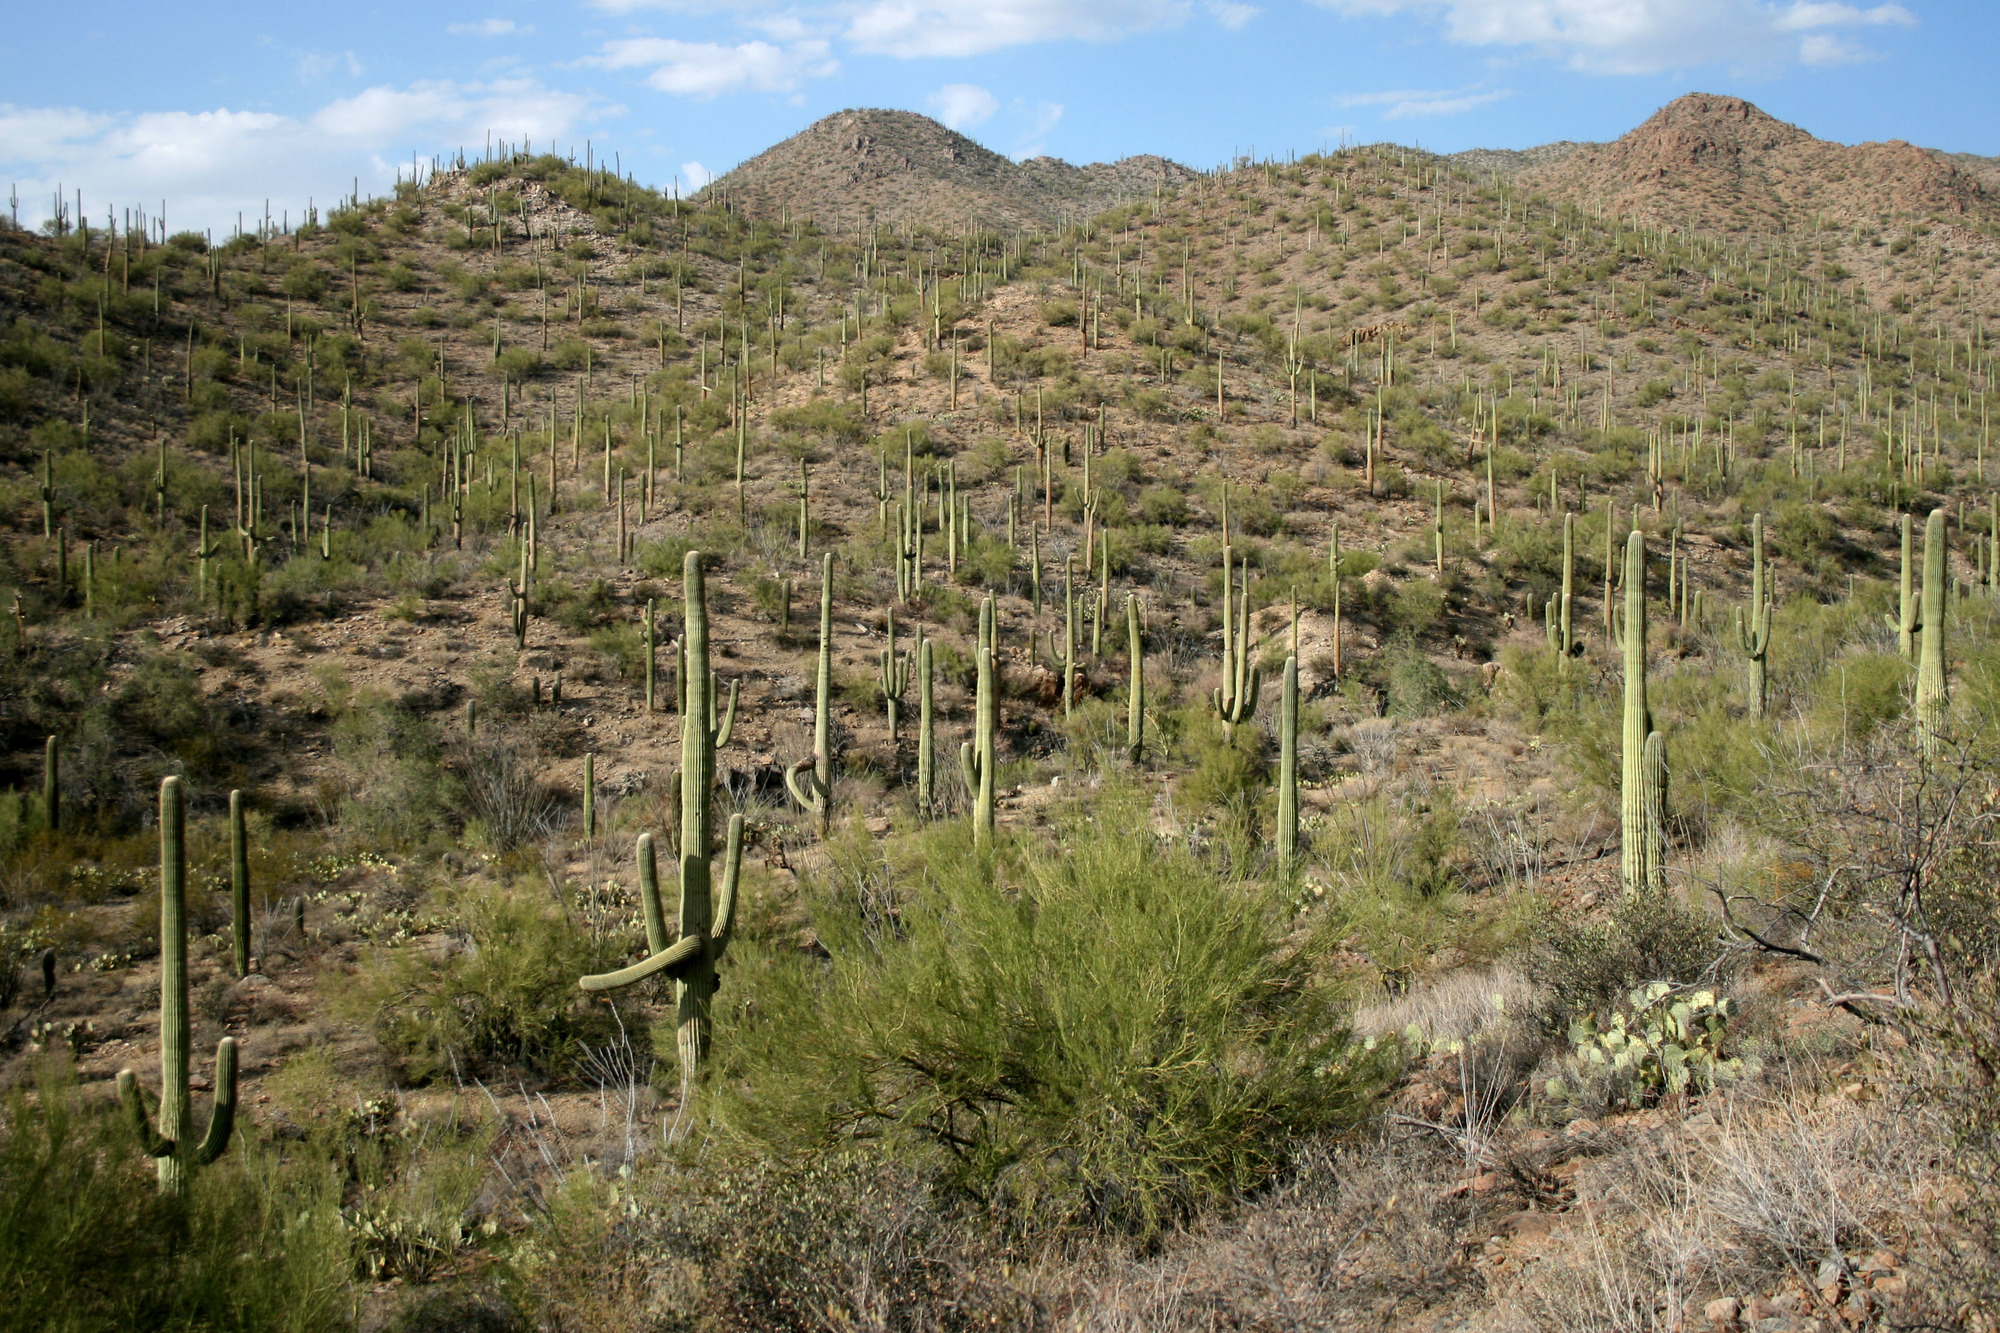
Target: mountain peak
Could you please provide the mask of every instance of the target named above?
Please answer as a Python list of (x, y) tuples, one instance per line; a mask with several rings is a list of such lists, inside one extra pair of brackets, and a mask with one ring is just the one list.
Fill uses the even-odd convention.
[(1583, 199), (1663, 225), (1731, 228), (1780, 224), (1809, 215), (1886, 221), (1889, 215), (1963, 215), (1991, 208), (1977, 180), (1942, 154), (1900, 143), (1848, 146), (1821, 140), (1740, 98), (1692, 92), (1674, 100), (1613, 143), (1580, 145), (1560, 158), (1524, 170), (1525, 180), (1556, 196)]
[(1190, 178), (1194, 173), (1163, 158), (1144, 156), (1079, 167), (1042, 155), (1018, 164), (926, 116), (901, 109), (852, 108), (828, 115), (713, 181), (704, 194), (723, 194), (752, 213), (788, 212), (883, 222), (977, 223), (985, 226), (1050, 225), (1065, 217), (1088, 216)]

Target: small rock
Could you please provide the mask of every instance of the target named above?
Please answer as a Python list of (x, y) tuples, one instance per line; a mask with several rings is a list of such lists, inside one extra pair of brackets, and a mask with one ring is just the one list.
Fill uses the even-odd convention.
[(1899, 1274), (1888, 1274), (1874, 1278), (1871, 1284), (1873, 1291), (1881, 1297), (1893, 1299), (1905, 1296), (1908, 1292), (1908, 1281)]
[(1865, 1274), (1877, 1274), (1893, 1272), (1902, 1266), (1902, 1258), (1898, 1254), (1885, 1250), (1877, 1250), (1858, 1266), (1859, 1271)]
[(1743, 1312), (1744, 1317), (1756, 1321), (1781, 1317), (1785, 1312), (1761, 1295), (1751, 1296)]
[(1579, 1118), (1568, 1123), (1564, 1131), (1566, 1136), (1572, 1138), (1579, 1138), (1600, 1132), (1600, 1126), (1595, 1122), (1586, 1118)]
[(1491, 1192), (1500, 1187), (1502, 1183), (1502, 1179), (1498, 1173), (1489, 1171), (1473, 1177), (1469, 1183), (1469, 1190), (1476, 1195), (1483, 1195)]
[(1503, 1233), (1520, 1238), (1535, 1238), (1549, 1235), (1553, 1228), (1553, 1220), (1549, 1214), (1530, 1210), (1524, 1210), (1509, 1215), (1501, 1220), (1499, 1227)]
[(1708, 1301), (1704, 1307), (1704, 1316), (1714, 1325), (1727, 1328), (1736, 1325), (1740, 1317), (1741, 1303), (1738, 1298), (1732, 1296), (1718, 1298)]

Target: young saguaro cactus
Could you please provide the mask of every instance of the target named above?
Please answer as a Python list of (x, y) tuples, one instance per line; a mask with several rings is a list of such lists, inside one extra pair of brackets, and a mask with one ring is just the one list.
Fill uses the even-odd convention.
[(1897, 630), (1899, 651), (1906, 660), (1915, 660), (1915, 638), (1918, 620), (1918, 606), (1914, 595), (1912, 521), (1908, 513), (1901, 516), (1900, 537), (1899, 599), (1897, 615), (1888, 618), (1889, 626)]
[(1736, 610), (1734, 621), (1737, 637), (1749, 663), (1748, 712), (1752, 718), (1762, 718), (1766, 712), (1768, 688), (1768, 650), (1771, 638), (1773, 610), (1769, 589), (1766, 584), (1761, 512), (1753, 517), (1753, 572), (1751, 602), (1747, 615), (1743, 607)]
[(995, 799), (997, 715), (995, 668), (996, 627), (994, 602), (990, 594), (981, 604), (976, 669), (976, 693), (974, 737), (960, 747), (960, 761), (968, 791), (971, 795), (975, 846), (982, 851), (991, 847), (995, 832)]
[(1926, 753), (1935, 753), (1944, 735), (1948, 694), (1945, 655), (1946, 568), (1945, 510), (1933, 509), (1927, 519), (1924, 541), (1920, 637), (1914, 707), (1920, 741)]
[(830, 715), (833, 586), (833, 555), (829, 552), (823, 555), (813, 755), (787, 769), (786, 780), (788, 790), (801, 807), (814, 813), (819, 836), (824, 839), (830, 831), (831, 765)]
[(1288, 656), (1285, 663), (1280, 709), (1280, 762), (1278, 787), (1277, 844), (1280, 874), (1290, 875), (1296, 870), (1298, 831), (1298, 662), (1295, 656)]
[(1126, 612), (1130, 677), (1127, 706), (1128, 716), (1127, 737), (1128, 759), (1135, 767), (1142, 762), (1144, 746), (1144, 712), (1145, 704), (1143, 614), (1137, 593), (1130, 593), (1127, 598)]
[(239, 977), (248, 975), (250, 968), (250, 893), (247, 839), (245, 824), (243, 792), (232, 789), (229, 799), (233, 961)]
[[(1627, 536), (1624, 577), (1625, 611), (1621, 635), (1624, 658), (1624, 694), (1621, 789), (1621, 878), (1628, 893), (1657, 886), (1657, 865), (1649, 865), (1650, 812), (1659, 810), (1660, 794), (1648, 791), (1646, 754), (1649, 738), (1655, 735), (1647, 697), (1647, 649), (1645, 539), (1642, 531), (1635, 528)], [(1664, 742), (1660, 769), (1664, 771)]]
[(213, 1163), (226, 1148), (232, 1133), (237, 1099), (238, 1055), (236, 1039), (225, 1036), (218, 1043), (211, 1116), (200, 1142), (190, 1141), (192, 1110), (188, 1079), (190, 1031), (186, 964), (185, 855), (185, 807), (181, 779), (170, 776), (162, 781), (159, 800), (161, 867), (161, 973), (160, 984), (161, 1090), (156, 1114), (149, 1111), (135, 1072), (126, 1067), (117, 1074), (118, 1093), (146, 1154), (157, 1159), (158, 1189), (165, 1194), (180, 1193), (191, 1169)]
[(48, 829), (52, 834), (61, 830), (60, 766), (60, 747), (58, 737), (51, 735), (46, 738), (43, 792), (43, 815)]
[(935, 722), (934, 699), (934, 658), (932, 643), (920, 634), (916, 652), (919, 683), (919, 727), (917, 781), (919, 807), (927, 816), (935, 807)]
[(1560, 597), (1557, 607), (1557, 625), (1558, 641), (1556, 645), (1560, 661), (1566, 662), (1571, 655), (1575, 641), (1572, 624), (1573, 594), (1574, 590), (1575, 514), (1566, 510), (1563, 522), (1563, 548)]

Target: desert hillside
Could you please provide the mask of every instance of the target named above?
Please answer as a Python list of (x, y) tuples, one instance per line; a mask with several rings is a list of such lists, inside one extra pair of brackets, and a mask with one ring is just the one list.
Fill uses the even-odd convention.
[(842, 112), (681, 202), (556, 157), (480, 159), (283, 231), (208, 239), (147, 222), (0, 236), (0, 1237), (0, 1327), (324, 1329), (1986, 1329), (1996, 1306), (1994, 749), (2000, 738), (2000, 549), (1991, 430), (1996, 225), (1973, 169), (1907, 146), (1828, 146), (1735, 100), (1692, 96), (1615, 144), (1458, 162), (1386, 145), (1197, 175), (1160, 161), (1013, 164), (907, 113)]

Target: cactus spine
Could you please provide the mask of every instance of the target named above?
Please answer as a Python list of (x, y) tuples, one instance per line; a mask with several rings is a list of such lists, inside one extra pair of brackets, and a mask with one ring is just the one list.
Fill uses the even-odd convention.
[(1914, 708), (1920, 740), (1926, 753), (1934, 754), (1943, 736), (1948, 699), (1945, 654), (1946, 567), (1945, 510), (1934, 508), (1927, 520), (1924, 540), (1920, 640)]
[(977, 674), (974, 738), (960, 746), (960, 758), (964, 779), (972, 799), (975, 846), (984, 851), (992, 846), (995, 828), (995, 762), (997, 719), (995, 664), (996, 631), (994, 602), (990, 594), (981, 604), (976, 670)]
[(1298, 665), (1296, 655), (1286, 658), (1280, 708), (1280, 766), (1278, 790), (1277, 843), (1280, 873), (1289, 875), (1296, 870), (1298, 827), (1298, 803), (1297, 782), (1298, 760), (1297, 736), (1298, 724)]
[(161, 1090), (156, 1116), (147, 1110), (147, 1100), (132, 1069), (122, 1069), (116, 1078), (120, 1098), (147, 1155), (156, 1158), (159, 1191), (177, 1195), (184, 1187), (191, 1168), (208, 1165), (221, 1155), (231, 1138), (237, 1097), (238, 1056), (236, 1039), (224, 1036), (218, 1044), (211, 1117), (200, 1143), (188, 1142), (192, 1113), (188, 1081), (190, 1030), (187, 989), (185, 890), (185, 809), (181, 779), (169, 776), (161, 783), (159, 813), (161, 860)]
[(1621, 879), (1628, 892), (1651, 887), (1657, 882), (1657, 867), (1648, 865), (1649, 811), (1659, 805), (1658, 793), (1648, 793), (1645, 751), (1653, 731), (1647, 696), (1647, 634), (1645, 595), (1645, 541), (1643, 532), (1635, 527), (1627, 536), (1624, 578), (1625, 610), (1622, 635), (1624, 658), (1624, 694), (1621, 790)]
[(1762, 718), (1766, 711), (1768, 687), (1767, 655), (1772, 631), (1772, 609), (1770, 591), (1766, 586), (1761, 513), (1753, 516), (1753, 574), (1751, 604), (1747, 614), (1739, 606), (1734, 621), (1738, 640), (1749, 661), (1749, 715), (1754, 718)]
[(248, 975), (250, 968), (250, 887), (243, 796), (241, 790), (231, 790), (229, 799), (233, 959), (238, 977)]
[(1144, 745), (1143, 726), (1145, 699), (1142, 613), (1137, 593), (1130, 593), (1126, 605), (1128, 648), (1130, 659), (1130, 682), (1128, 692), (1128, 715), (1127, 740), (1129, 760), (1135, 767), (1142, 762)]
[(832, 622), (832, 552), (823, 555), (813, 755), (787, 770), (786, 780), (789, 791), (802, 808), (814, 813), (819, 836), (825, 839), (830, 829), (831, 762), (830, 749), (830, 713)]
[(1915, 660), (1915, 638), (1918, 610), (1913, 587), (1913, 558), (1912, 519), (1907, 513), (1901, 517), (1898, 615), (1890, 619), (1890, 626), (1898, 630), (1898, 650), (1906, 660)]

